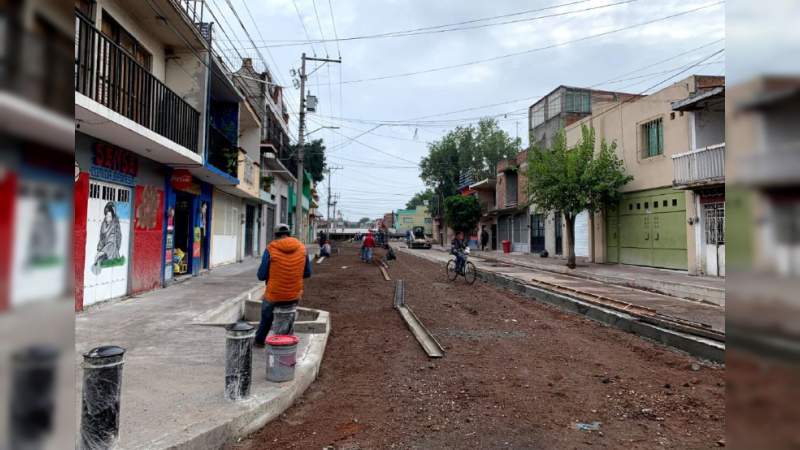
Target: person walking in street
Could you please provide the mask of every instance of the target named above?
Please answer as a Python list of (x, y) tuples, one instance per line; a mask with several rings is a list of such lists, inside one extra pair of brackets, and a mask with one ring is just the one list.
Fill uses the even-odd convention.
[(480, 237), (482, 251), (485, 251), (489, 240), (489, 234), (484, 226), (482, 229)]
[[(311, 266), (306, 254), (305, 245), (297, 239), (291, 236), (290, 226), (284, 224), (280, 224), (275, 227), (274, 234), (275, 238), (264, 251), (261, 264), (258, 270), (257, 276), (260, 281), (265, 281), (266, 287), (262, 300), (261, 320), (255, 338), (254, 346), (263, 347), (267, 336), (273, 324), (274, 308), (289, 309), (295, 308), (303, 294), (304, 283), (303, 279), (311, 276)], [(289, 329), (274, 330), (276, 334), (291, 334), (294, 320), (284, 323), (281, 327)]]
[(375, 246), (375, 241), (373, 236), (370, 231), (363, 239), (362, 248), (362, 262), (371, 262), (372, 260), (373, 250)]

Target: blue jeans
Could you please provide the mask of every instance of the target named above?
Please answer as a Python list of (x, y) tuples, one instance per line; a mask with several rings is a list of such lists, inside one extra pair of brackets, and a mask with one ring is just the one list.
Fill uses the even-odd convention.
[(363, 247), (361, 250), (361, 260), (365, 262), (371, 261), (372, 259), (372, 248)]
[(456, 256), (456, 271), (459, 272), (463, 272), (463, 270), (465, 262), (465, 258), (462, 252), (457, 252), (455, 256)]
[(263, 345), (264, 344), (268, 333), (271, 327), (273, 319), (273, 311), (274, 305), (270, 302), (262, 299), (261, 314), (260, 322), (255, 337), (255, 342)]

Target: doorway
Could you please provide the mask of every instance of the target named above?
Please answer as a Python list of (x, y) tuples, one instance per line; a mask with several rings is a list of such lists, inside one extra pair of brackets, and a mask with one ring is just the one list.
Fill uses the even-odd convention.
[(175, 253), (173, 258), (174, 266), (174, 275), (177, 276), (191, 273), (192, 265), (192, 247), (193, 239), (191, 231), (191, 223), (192, 205), (194, 196), (183, 192), (176, 192), (176, 198), (174, 224), (174, 239), (173, 243)]
[(563, 240), (562, 219), (562, 215), (560, 211), (556, 211), (554, 217), (555, 239), (555, 255), (563, 255)]
[(253, 236), (255, 220), (255, 207), (252, 205), (246, 205), (245, 210), (245, 218), (244, 255), (247, 257), (253, 257), (253, 245), (254, 241)]
[(492, 224), (491, 227), (491, 237), (490, 235), (491, 249), (493, 250), (497, 250), (497, 224)]
[(538, 254), (545, 250), (545, 218), (543, 214), (533, 214), (531, 217), (531, 245), (530, 249), (531, 253)]

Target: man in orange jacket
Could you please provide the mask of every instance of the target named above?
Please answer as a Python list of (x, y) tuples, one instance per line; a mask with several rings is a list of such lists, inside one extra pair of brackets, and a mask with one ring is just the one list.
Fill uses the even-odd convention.
[(255, 338), (254, 346), (263, 347), (273, 321), (273, 310), (276, 306), (280, 308), (285, 308), (297, 305), (303, 293), (303, 279), (311, 276), (311, 267), (304, 244), (297, 239), (291, 236), (289, 225), (280, 224), (275, 227), (274, 239), (265, 250), (262, 259), (257, 275), (259, 280), (266, 282), (266, 288), (262, 300), (261, 320)]

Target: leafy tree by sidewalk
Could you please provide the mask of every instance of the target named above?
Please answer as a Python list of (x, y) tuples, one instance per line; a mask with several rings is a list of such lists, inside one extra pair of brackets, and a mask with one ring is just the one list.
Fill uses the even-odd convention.
[(527, 185), (527, 193), (531, 202), (544, 210), (561, 211), (564, 215), (569, 244), (567, 256), (567, 267), (575, 268), (574, 233), (576, 216), (583, 211), (594, 213), (618, 201), (620, 188), (632, 180), (632, 176), (626, 174), (623, 163), (615, 154), (616, 144), (602, 141), (599, 150), (595, 153), (595, 130), (584, 125), (581, 130), (581, 141), (571, 149), (567, 147), (565, 134), (563, 130), (556, 136), (549, 151), (534, 147), (528, 154)]
[(445, 210), (445, 218), (448, 225), (453, 228), (456, 232), (460, 231), (468, 233), (475, 229), (480, 219), (481, 213), (481, 207), (477, 198), (471, 195), (469, 196), (455, 195), (446, 198), (444, 202)]
[(405, 209), (414, 209), (418, 206), (424, 205), (427, 200), (428, 205), (431, 205), (434, 197), (434, 193), (431, 189), (427, 189), (417, 193), (406, 203)]
[[(325, 146), (322, 139), (317, 139), (304, 143), (304, 169), (308, 171), (313, 181), (318, 183), (324, 179), (324, 174), (326, 167)], [(292, 154), (297, 154), (298, 145), (293, 143), (290, 147)]]
[(476, 180), (494, 176), (497, 163), (501, 160), (510, 158), (517, 154), (519, 147), (519, 139), (513, 139), (503, 130), (498, 125), (494, 119), (486, 118), (479, 121), (478, 126), (458, 127), (450, 131), (440, 139), (429, 144), (429, 153), (420, 161), (421, 178), (431, 192), (430, 210), (433, 216), (439, 217), (443, 215), (441, 199), (457, 194), (461, 172), (469, 171)]

